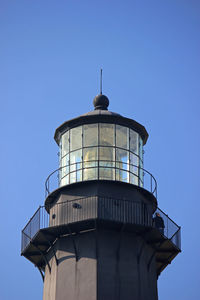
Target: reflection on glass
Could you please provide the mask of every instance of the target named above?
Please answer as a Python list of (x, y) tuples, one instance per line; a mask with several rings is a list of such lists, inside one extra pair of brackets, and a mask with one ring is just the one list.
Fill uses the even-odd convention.
[(129, 172), (125, 171), (121, 169), (116, 169), (116, 180), (126, 182), (128, 183), (129, 181)]
[(100, 166), (114, 166), (115, 162), (114, 163), (115, 159), (115, 148), (111, 147), (99, 147), (99, 162)]
[(115, 174), (113, 167), (115, 166), (114, 157), (115, 159), (115, 149), (112, 147), (99, 147), (99, 167), (100, 165), (99, 172), (99, 179), (101, 179), (114, 180)]
[(137, 156), (135, 154), (131, 153), (130, 154), (130, 173), (131, 171), (130, 176), (130, 183), (138, 185), (138, 160), (139, 160)]
[(82, 126), (81, 126), (74, 128), (70, 130), (70, 151), (76, 150), (77, 149), (82, 148)]
[(114, 139), (114, 124), (100, 123), (99, 126), (99, 145), (112, 146), (116, 145), (115, 144)]
[(61, 164), (60, 166), (61, 168), (59, 174), (60, 174), (59, 177), (60, 186), (62, 186), (68, 184), (69, 184), (69, 154), (65, 155), (61, 160)]
[(125, 150), (120, 149), (116, 149), (116, 180), (127, 182), (129, 182), (129, 173), (127, 172), (129, 169), (129, 152)]
[(141, 160), (143, 161), (143, 142), (140, 136), (139, 141), (139, 155)]
[(124, 149), (128, 149), (129, 147), (129, 129), (126, 127), (118, 125), (116, 125), (116, 146)]
[(90, 180), (97, 179), (98, 173), (98, 167), (97, 169), (98, 163), (98, 147), (93, 147), (91, 148), (84, 148), (83, 151), (83, 180)]
[(116, 149), (116, 162), (118, 162), (122, 163), (123, 169), (128, 169), (129, 156), (129, 152), (125, 150), (121, 149)]
[(98, 168), (93, 167), (91, 168), (84, 168), (83, 171), (83, 180), (93, 180), (98, 179)]
[(140, 163), (139, 174), (139, 186), (142, 186), (143, 188), (144, 176), (144, 172), (142, 168), (143, 168), (143, 142), (140, 136), (139, 141), (139, 150), (140, 160), (139, 165)]
[(115, 180), (115, 169), (110, 167), (108, 164), (107, 166), (101, 167), (99, 167), (99, 179), (104, 180)]
[(138, 155), (139, 154), (138, 147), (138, 134), (132, 130), (130, 128), (130, 151), (131, 151)]
[(66, 185), (69, 184), (69, 175), (68, 175), (64, 177), (63, 177), (60, 182), (60, 186)]
[(69, 154), (69, 131), (68, 131), (62, 135), (61, 142), (62, 140), (61, 145), (61, 155), (62, 157), (66, 155), (68, 152)]
[[(69, 182), (66, 180), (69, 180), (69, 175), (66, 179), (66, 175), (70, 174), (69, 173), (69, 154), (65, 155), (61, 160), (60, 168), (61, 167), (59, 174), (59, 179), (60, 185), (68, 184)], [(64, 183), (67, 182), (68, 182), (68, 183)]]
[(91, 148), (84, 148), (83, 151), (83, 160), (84, 164), (83, 167), (86, 168), (84, 167), (97, 166), (98, 164), (98, 147), (93, 147)]
[(81, 181), (82, 179), (82, 151), (81, 149), (70, 153), (70, 183), (76, 182), (77, 181)]
[(130, 183), (133, 184), (138, 185), (138, 177), (137, 177), (131, 173), (130, 174)]
[(93, 180), (98, 179), (98, 168), (94, 168), (94, 166), (91, 170), (90, 168), (83, 169), (83, 180)]
[(83, 145), (84, 147), (93, 146), (97, 146), (98, 144), (98, 124), (87, 124), (89, 125), (84, 125), (83, 128)]
[(62, 158), (61, 163), (61, 178), (62, 178), (68, 174), (69, 174), (69, 154), (66, 155), (66, 156)]

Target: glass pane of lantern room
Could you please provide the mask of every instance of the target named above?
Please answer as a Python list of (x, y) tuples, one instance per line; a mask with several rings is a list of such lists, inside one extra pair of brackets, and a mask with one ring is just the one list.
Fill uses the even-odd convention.
[(114, 168), (115, 164), (114, 160), (115, 156), (115, 149), (112, 147), (99, 147), (99, 179), (114, 180), (115, 176), (115, 170)]
[(116, 149), (116, 180), (122, 181), (125, 182), (129, 182), (129, 171), (128, 173), (129, 167), (129, 152), (125, 150), (120, 149)]
[(60, 180), (59, 178), (60, 186), (62, 186), (68, 184), (69, 184), (69, 154), (68, 154), (64, 156), (61, 161), (61, 169), (59, 175)]
[(139, 153), (140, 159), (143, 163), (143, 141), (141, 137), (139, 137)]
[(130, 183), (137, 185), (138, 185), (138, 174), (139, 176), (138, 171), (139, 159), (137, 155), (133, 153), (130, 153)]
[(89, 148), (84, 148), (83, 151), (83, 156), (84, 168), (90, 166), (97, 166), (98, 164), (98, 147), (87, 147)]
[(87, 124), (89, 125), (84, 125), (83, 128), (83, 146), (86, 147), (93, 146), (97, 146), (98, 144), (98, 124)]
[(71, 152), (70, 155), (70, 183), (71, 183), (83, 180), (82, 179), (82, 150), (76, 150), (78, 151)]
[(139, 172), (139, 185), (143, 187), (144, 179), (144, 172), (142, 168), (143, 168), (143, 141), (141, 137), (139, 139), (139, 153), (140, 157), (139, 164), (140, 165)]
[(97, 179), (98, 171), (98, 147), (91, 147), (87, 148), (84, 148), (83, 151), (83, 180), (92, 180)]
[(82, 126), (80, 126), (75, 128), (74, 128), (70, 130), (70, 151), (71, 151), (82, 148)]
[(61, 157), (65, 156), (68, 152), (69, 154), (69, 131), (65, 132), (62, 136), (61, 141)]
[(100, 123), (99, 126), (99, 145), (112, 146), (116, 145), (115, 144), (114, 133), (114, 124)]
[(138, 155), (139, 155), (138, 146), (139, 143), (138, 138), (138, 133), (137, 133), (131, 129), (130, 130), (130, 151)]
[(129, 147), (129, 129), (126, 127), (118, 125), (116, 125), (116, 146), (124, 149), (128, 149)]
[(113, 147), (99, 147), (99, 162), (100, 166), (105, 166), (103, 165), (108, 166), (108, 165), (110, 166), (114, 166), (115, 164), (114, 159), (115, 161), (115, 148)]

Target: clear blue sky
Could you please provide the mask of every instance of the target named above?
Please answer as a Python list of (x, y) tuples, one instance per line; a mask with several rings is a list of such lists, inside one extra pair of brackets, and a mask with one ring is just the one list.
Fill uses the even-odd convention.
[(200, 0), (194, 0), (108, 0), (58, 0), (0, 0), (0, 53), (1, 149), (0, 176), (1, 214), (0, 225), (1, 239), (0, 254), (1, 262), (0, 281), (0, 299), (5, 300), (17, 299), (24, 300), (42, 299), (42, 281), (38, 270), (28, 261), (20, 255), (21, 230), (38, 207), (44, 203), (44, 181), (50, 172), (58, 167), (57, 146), (53, 139), (54, 131), (62, 122), (93, 109), (91, 100), (99, 91), (99, 69), (103, 67), (103, 91), (110, 99), (110, 110), (134, 119), (145, 126), (150, 136), (145, 149), (145, 168), (153, 173), (158, 183), (158, 205), (175, 221), (182, 226), (182, 245), (183, 251), (164, 271), (158, 280), (159, 300), (197, 299), (199, 294), (199, 255), (200, 251), (199, 228), (200, 210), (199, 189), (200, 167), (199, 163), (200, 75)]

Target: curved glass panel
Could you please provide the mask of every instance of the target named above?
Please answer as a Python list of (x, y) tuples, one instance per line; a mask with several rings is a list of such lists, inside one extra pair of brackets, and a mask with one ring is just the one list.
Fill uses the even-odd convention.
[(89, 125), (84, 125), (83, 128), (83, 145), (84, 147), (93, 146), (97, 146), (98, 144), (98, 124), (87, 124)]
[(92, 147), (90, 148), (84, 148), (83, 151), (83, 180), (91, 180), (98, 179), (98, 147)]
[(125, 150), (120, 149), (116, 149), (116, 180), (122, 181), (125, 182), (129, 182), (129, 173), (127, 172), (129, 169), (129, 152)]
[(77, 149), (82, 148), (82, 126), (81, 126), (74, 128), (70, 130), (70, 151), (76, 150)]
[(103, 165), (110, 166), (114, 166), (115, 162), (114, 163), (115, 159), (115, 148), (113, 147), (99, 147), (99, 162), (100, 166), (105, 166)]
[(140, 159), (139, 164), (139, 186), (142, 186), (143, 188), (143, 183), (144, 183), (143, 179), (144, 177), (143, 172), (144, 174), (143, 169), (143, 142), (140, 136), (139, 139), (139, 155)]
[(138, 139), (139, 135), (131, 129), (130, 130), (130, 151), (136, 154), (138, 154)]
[(99, 145), (111, 146), (115, 146), (114, 129), (114, 124), (100, 123), (99, 126)]
[(68, 154), (62, 158), (61, 163), (60, 178), (60, 183), (61, 187), (63, 185), (69, 184), (69, 154)]
[(60, 186), (84, 180), (93, 180), (97, 179), (108, 180), (117, 180), (141, 186), (143, 186), (143, 142), (138, 133), (127, 127), (116, 124), (102, 123), (96, 123), (94, 124), (88, 124), (71, 129), (63, 134), (61, 138), (60, 148), (60, 165), (59, 180)]
[(115, 166), (115, 148), (113, 147), (99, 147), (99, 179), (112, 180), (114, 180), (115, 174), (115, 169), (113, 168), (111, 168)]
[(82, 179), (82, 150), (78, 150), (70, 153), (70, 183), (71, 183), (83, 180)]
[(139, 160), (138, 156), (134, 155), (136, 154), (130, 153), (130, 183), (138, 185), (138, 172), (139, 174), (138, 169), (138, 164)]
[(129, 149), (129, 128), (123, 126), (117, 125), (116, 126), (116, 146), (124, 149)]
[(68, 152), (69, 154), (69, 131), (68, 131), (62, 135), (61, 142), (61, 155), (62, 157), (66, 155)]

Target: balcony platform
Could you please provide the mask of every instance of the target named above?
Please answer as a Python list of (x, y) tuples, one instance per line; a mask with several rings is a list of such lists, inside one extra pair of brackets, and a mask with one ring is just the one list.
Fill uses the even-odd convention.
[[(111, 230), (119, 232), (123, 234), (123, 232), (129, 232), (141, 237), (148, 244), (152, 247), (154, 251), (152, 256), (152, 260), (155, 255), (156, 260), (156, 264), (157, 274), (159, 276), (166, 266), (172, 262), (172, 261), (181, 250), (177, 245), (179, 244), (179, 235), (175, 234), (170, 239), (161, 233), (158, 229), (151, 226), (147, 226), (127, 223), (113, 221), (109, 220), (93, 219), (86, 220), (55, 226), (39, 229), (31, 239), (26, 243), (27, 245), (22, 250), (21, 255), (25, 257), (40, 269), (44, 271), (44, 268), (47, 263), (47, 256), (50, 251), (54, 246), (53, 246), (56, 240), (66, 235), (71, 235), (73, 239), (74, 234), (75, 235), (81, 234), (86, 231), (96, 230), (98, 233), (98, 230)], [(76, 255), (78, 253), (73, 253)]]

